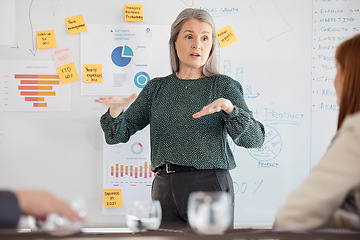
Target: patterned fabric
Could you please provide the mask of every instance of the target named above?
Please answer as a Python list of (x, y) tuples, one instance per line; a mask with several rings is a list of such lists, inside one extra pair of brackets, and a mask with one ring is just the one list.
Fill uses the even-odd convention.
[[(130, 105), (128, 109), (116, 118), (112, 118), (108, 111), (102, 116), (100, 122), (105, 135), (106, 143), (111, 144), (124, 143), (128, 141), (131, 135), (150, 124), (151, 160), (153, 170), (167, 162), (187, 166), (192, 166), (198, 169), (234, 169), (236, 166), (233, 154), (229, 147), (227, 137), (228, 133), (237, 145), (247, 148), (260, 148), (264, 140), (264, 128), (262, 124), (254, 119), (244, 100), (242, 87), (240, 83), (225, 75), (221, 75), (193, 80), (178, 79), (175, 73), (165, 77), (156, 78), (148, 82), (135, 101)], [(234, 104), (235, 111), (229, 115), (222, 111), (196, 119), (191, 116), (218, 98), (226, 98)]]

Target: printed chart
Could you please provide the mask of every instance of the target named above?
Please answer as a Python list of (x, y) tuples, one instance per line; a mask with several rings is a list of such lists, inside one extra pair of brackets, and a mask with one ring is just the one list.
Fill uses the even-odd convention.
[(115, 215), (124, 213), (126, 205), (130, 201), (142, 199), (150, 199), (151, 195), (150, 194), (152, 183), (155, 176), (155, 173), (151, 171), (150, 155), (150, 151), (149, 128), (147, 127), (131, 137), (129, 143), (121, 143), (114, 145), (108, 145), (105, 141), (103, 145), (103, 189), (121, 192), (122, 197), (121, 208), (103, 208), (103, 214), (108, 215)]
[(61, 85), (55, 68), (53, 62), (49, 61), (6, 61), (0, 60), (1, 66), (3, 66), (0, 70), (0, 82), (1, 92), (0, 109), (6, 111), (71, 111), (71, 85)]
[[(137, 167), (133, 165), (113, 164), (110, 167), (110, 174), (111, 178), (113, 178), (112, 182), (113, 182), (120, 178), (128, 177), (136, 179), (144, 179), (150, 178), (154, 175), (151, 171), (151, 165), (149, 165), (147, 161), (144, 164)], [(118, 184), (114, 184), (115, 187)]]
[(157, 25), (131, 25), (127, 24), (117, 25), (87, 25), (88, 31), (81, 34), (81, 64), (101, 64), (103, 71), (103, 83), (82, 83), (81, 87), (82, 95), (117, 95), (128, 96), (134, 93), (139, 93), (146, 85), (149, 80), (153, 78), (169, 75), (171, 72), (168, 42), (169, 36), (169, 26)]

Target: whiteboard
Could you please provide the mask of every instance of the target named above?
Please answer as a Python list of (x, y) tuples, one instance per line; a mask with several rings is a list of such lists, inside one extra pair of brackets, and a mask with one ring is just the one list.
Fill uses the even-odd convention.
[[(144, 24), (170, 25), (181, 10), (188, 7), (204, 8), (213, 16), (218, 30), (230, 24), (239, 41), (224, 48), (217, 47), (220, 71), (239, 81), (243, 86), (245, 99), (254, 116), (266, 126), (266, 138), (264, 146), (261, 150), (248, 150), (231, 145), (236, 158), (237, 168), (231, 171), (235, 190), (235, 226), (271, 226), (277, 210), (289, 193), (299, 185), (304, 178), (310, 175), (312, 166), (318, 162), (328, 146), (335, 132), (338, 111), (333, 83), (335, 74), (334, 57), (336, 45), (360, 31), (360, 2), (356, 0), (339, 1), (333, 0), (206, 0), (177, 0), (171, 1), (159, 0), (145, 1), (139, 0), (130, 4), (143, 4), (144, 14)], [(107, 109), (93, 102), (96, 96), (81, 95), (81, 81), (71, 82), (71, 111), (6, 111), (0, 106), (0, 188), (37, 188), (46, 189), (67, 200), (80, 194), (86, 199), (88, 223), (96, 225), (112, 223), (125, 226), (124, 215), (103, 215), (102, 191), (103, 187), (103, 135), (98, 119)], [(92, 0), (34, 0), (28, 1), (16, 0), (16, 44), (0, 46), (0, 61), (52, 61), (52, 49), (37, 50), (35, 31), (55, 29), (57, 48), (70, 47), (78, 73), (81, 69), (80, 54), (80, 34), (69, 35), (65, 26), (64, 18), (83, 14), (86, 24), (124, 24), (124, 2), (113, 0), (96, 1)], [(0, 76), (2, 102), (5, 96), (4, 76)], [(7, 71), (1, 65), (0, 72)]]

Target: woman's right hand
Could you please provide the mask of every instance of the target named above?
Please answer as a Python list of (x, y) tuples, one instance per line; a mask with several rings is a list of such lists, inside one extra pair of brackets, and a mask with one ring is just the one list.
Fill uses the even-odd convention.
[(138, 94), (133, 94), (129, 97), (122, 97), (118, 96), (106, 97), (100, 98), (95, 100), (95, 102), (105, 104), (108, 108), (109, 106), (109, 112), (112, 117), (115, 118), (123, 111), (124, 107), (128, 106), (132, 101), (136, 99), (137, 95)]

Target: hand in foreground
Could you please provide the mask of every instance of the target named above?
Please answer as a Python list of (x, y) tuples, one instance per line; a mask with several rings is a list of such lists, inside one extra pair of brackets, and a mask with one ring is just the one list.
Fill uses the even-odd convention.
[(83, 219), (73, 210), (69, 204), (46, 191), (24, 190), (14, 192), (18, 199), (21, 211), (25, 215), (30, 215), (34, 217), (39, 220), (45, 221), (47, 216), (51, 214), (58, 214), (65, 217), (69, 220), (74, 222), (77, 221), (83, 221)]
[(131, 96), (126, 98), (124, 97), (117, 96), (98, 98), (100, 99), (95, 100), (95, 102), (104, 104), (110, 108), (110, 115), (114, 118), (116, 117), (123, 111), (124, 107), (128, 106), (137, 96), (137, 94), (132, 94)]
[(205, 115), (211, 114), (215, 112), (220, 112), (222, 109), (225, 113), (230, 114), (234, 111), (234, 107), (230, 100), (222, 98), (220, 98), (218, 99), (206, 106), (200, 111), (192, 115), (195, 118), (199, 118)]

